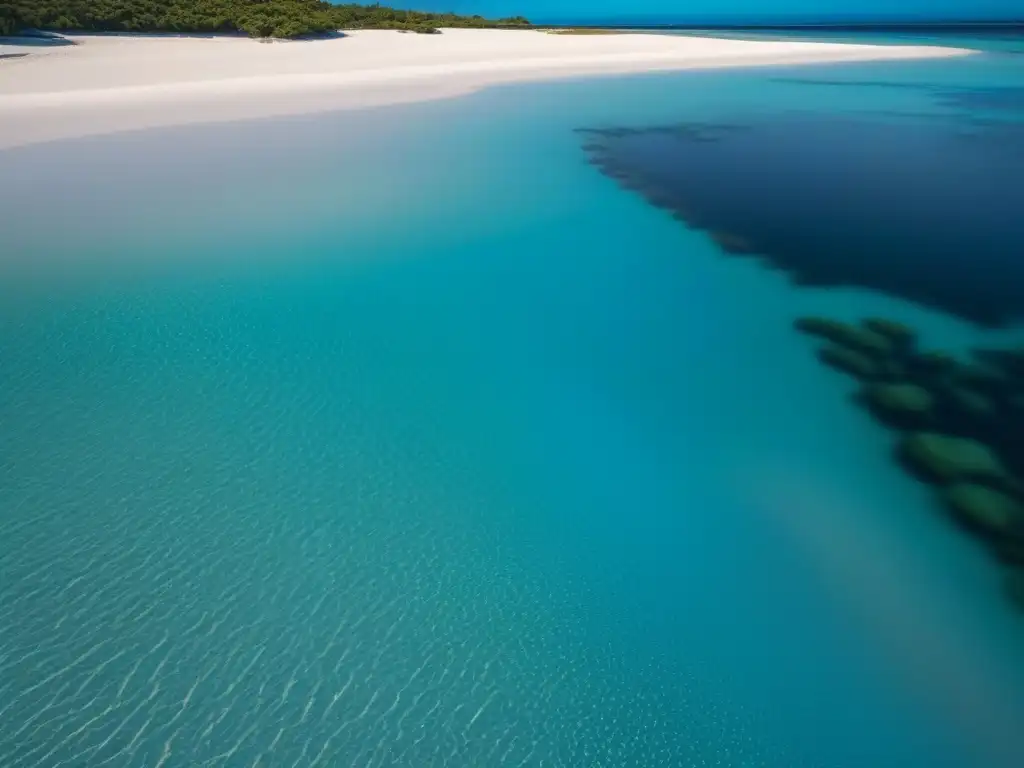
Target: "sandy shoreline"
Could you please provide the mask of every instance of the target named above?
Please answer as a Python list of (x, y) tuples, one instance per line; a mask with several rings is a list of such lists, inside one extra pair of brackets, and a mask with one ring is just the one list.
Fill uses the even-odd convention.
[(430, 36), (384, 31), (359, 31), (331, 40), (265, 44), (241, 38), (94, 36), (72, 37), (77, 43), (0, 61), (0, 148), (123, 130), (365, 107), (454, 96), (493, 84), (595, 75), (627, 74), (692, 69), (964, 56), (970, 51), (922, 46), (874, 46), (803, 42), (761, 42), (639, 34), (592, 36), (552, 35), (530, 30), (458, 30)]

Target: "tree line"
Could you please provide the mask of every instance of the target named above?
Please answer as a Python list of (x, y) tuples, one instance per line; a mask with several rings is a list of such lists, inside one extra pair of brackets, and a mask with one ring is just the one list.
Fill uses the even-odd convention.
[(479, 16), (464, 16), (400, 10), (378, 5), (336, 5), (320, 0), (0, 0), (0, 34), (11, 34), (30, 29), (57, 31), (204, 34), (242, 33), (255, 37), (293, 38), (320, 35), (340, 29), (404, 29), (419, 32), (436, 32), (438, 27), (482, 27), (529, 26), (529, 21), (521, 16), (490, 21)]

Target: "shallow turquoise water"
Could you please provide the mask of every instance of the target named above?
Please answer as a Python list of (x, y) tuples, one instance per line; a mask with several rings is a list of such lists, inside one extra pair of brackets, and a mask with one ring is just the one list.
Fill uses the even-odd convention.
[[(948, 112), (927, 89), (807, 85), (796, 70), (649, 77), (500, 88), (457, 100), (352, 113), (134, 133), (19, 149), (0, 155), (0, 222), (7, 233), (0, 319), (0, 766), (354, 765), (771, 766), (1018, 766), (1024, 699), (1023, 623), (1004, 604), (990, 559), (936, 516), (928, 489), (904, 477), (887, 455), (891, 436), (848, 405), (849, 384), (819, 366), (788, 326), (796, 314), (887, 315), (910, 322), (944, 349), (1022, 335), (1014, 329), (986, 333), (956, 319), (865, 291), (798, 289), (754, 263), (723, 258), (711, 241), (613, 184), (586, 164), (574, 127), (723, 118), (785, 110)], [(814, 69), (829, 81), (1013, 85), (1017, 71), (997, 58)]]

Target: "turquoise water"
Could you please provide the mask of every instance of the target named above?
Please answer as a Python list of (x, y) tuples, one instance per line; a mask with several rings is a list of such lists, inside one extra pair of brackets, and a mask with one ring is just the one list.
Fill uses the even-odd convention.
[[(925, 30), (897, 32), (885, 30), (868, 31), (806, 30), (793, 29), (782, 32), (747, 30), (671, 30), (658, 33), (693, 36), (708, 36), (750, 40), (802, 40), (884, 45), (939, 45), (964, 48), (995, 54), (1024, 52), (1024, 38), (1019, 24), (1015, 28), (989, 32), (939, 32)], [(981, 65), (995, 75), (994, 80), (1013, 83), (1013, 66), (1006, 67), (990, 66), (995, 63), (990, 59)], [(1002, 69), (1002, 73), (991, 72), (997, 68)]]
[(1013, 0), (903, 0), (897, 4), (882, 0), (774, 0), (695, 0), (682, 4), (674, 0), (635, 0), (627, 4), (618, 0), (455, 0), (419, 0), (418, 7), (436, 11), (453, 11), (466, 14), (481, 14), (492, 18), (522, 13), (536, 23), (564, 22), (569, 24), (590, 21), (605, 22), (625, 19), (653, 24), (798, 23), (859, 20), (874, 22), (890, 19), (922, 23), (961, 19), (1020, 19), (1020, 6)]
[[(806, 110), (841, 116), (900, 111), (932, 120), (966, 108), (936, 99), (934, 89), (1019, 86), (1020, 63), (1005, 55), (967, 60), (657, 76), (505, 87), (455, 100), (352, 113), (148, 131), (21, 148), (0, 154), (0, 222), (5, 233), (0, 336), (0, 766), (56, 766), (1020, 766), (1024, 718), (1024, 622), (1007, 607), (992, 560), (936, 513), (930, 490), (903, 474), (888, 455), (893, 436), (848, 404), (852, 385), (819, 365), (789, 324), (799, 314), (894, 316), (946, 350), (1023, 338), (1020, 329), (984, 330), (953, 316), (863, 289), (802, 289), (754, 262), (725, 258), (711, 240), (598, 174), (582, 153), (576, 127), (656, 125), (679, 120), (731, 120)], [(1006, 111), (972, 107), (971, 118), (1006, 118)]]

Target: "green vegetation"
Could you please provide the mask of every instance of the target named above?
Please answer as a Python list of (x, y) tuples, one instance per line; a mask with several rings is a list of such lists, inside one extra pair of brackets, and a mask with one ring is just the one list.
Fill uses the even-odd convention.
[(157, 32), (188, 34), (244, 33), (254, 37), (293, 38), (325, 34), (340, 29), (403, 29), (425, 33), (436, 32), (438, 27), (527, 27), (530, 23), (522, 17), (493, 20), (449, 14), (436, 14), (398, 10), (378, 5), (333, 5), (323, 0), (0, 0), (0, 34), (12, 34), (25, 28), (56, 31)]

